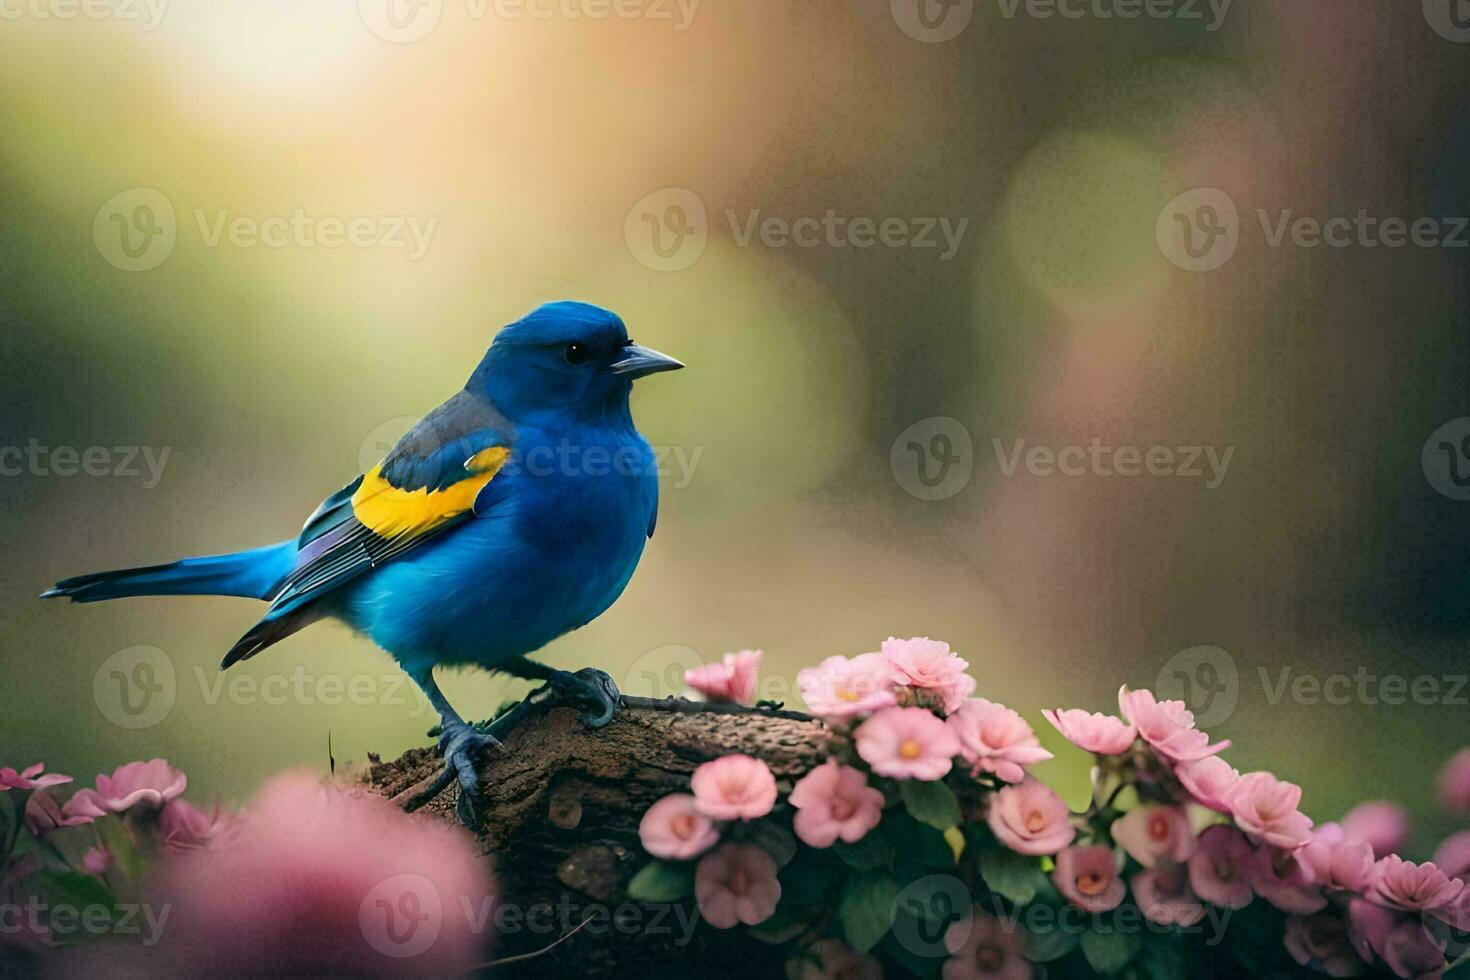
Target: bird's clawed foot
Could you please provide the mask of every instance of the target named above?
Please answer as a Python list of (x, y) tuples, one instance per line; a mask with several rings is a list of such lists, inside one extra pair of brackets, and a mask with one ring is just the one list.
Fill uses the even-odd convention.
[(552, 678), (551, 683), (559, 693), (589, 705), (589, 710), (583, 713), (582, 720), (590, 728), (601, 728), (608, 724), (622, 705), (622, 696), (611, 676), (605, 672), (594, 668), (585, 668), (575, 673), (564, 673)]
[(500, 742), (493, 734), (481, 732), (467, 723), (453, 721), (442, 726), (439, 742), (440, 752), (445, 761), (445, 769), (433, 783), (407, 803), (405, 810), (412, 812), (436, 797), (452, 782), (457, 780), (460, 788), (457, 811), (460, 820), (469, 829), (478, 830), (480, 826), (478, 810), (481, 793), (478, 765), (482, 754), (487, 748), (501, 746)]
[(513, 707), (499, 715), (485, 730), (489, 736), (505, 740), (514, 728), (540, 706), (566, 702), (588, 705), (590, 709), (581, 716), (583, 722), (591, 728), (600, 728), (608, 724), (622, 705), (622, 697), (611, 677), (603, 671), (588, 668), (575, 673), (560, 671), (547, 671), (544, 676), (547, 682)]
[(471, 829), (478, 829), (480, 823), (477, 810), (481, 794), (481, 787), (478, 771), (479, 762), (483, 752), (490, 747), (501, 747), (500, 741), (492, 735), (478, 731), (472, 725), (464, 724), (446, 728), (440, 737), (440, 750), (445, 760), (447, 771), (452, 770), (457, 776), (460, 788), (457, 810), (461, 822)]
[(433, 782), (407, 802), (405, 809), (411, 812), (425, 805), (457, 780), (461, 789), (457, 809), (461, 821), (472, 830), (479, 830), (478, 806), (481, 801), (481, 784), (478, 773), (478, 763), (483, 752), (491, 746), (503, 750), (502, 740), (540, 704), (561, 700), (589, 706), (580, 718), (589, 728), (598, 729), (608, 724), (622, 705), (622, 697), (611, 676), (600, 670), (586, 668), (575, 673), (544, 669), (538, 674), (548, 683), (482, 729), (464, 722), (445, 701), (436, 687), (426, 682), (425, 689), (441, 715), (439, 750), (445, 761), (445, 769)]

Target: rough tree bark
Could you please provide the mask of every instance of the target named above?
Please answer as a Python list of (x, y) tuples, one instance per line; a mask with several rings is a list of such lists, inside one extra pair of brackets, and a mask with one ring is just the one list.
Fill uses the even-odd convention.
[[(668, 793), (689, 792), (689, 778), (698, 764), (729, 753), (746, 753), (767, 761), (784, 791), (799, 776), (825, 760), (830, 734), (822, 723), (793, 712), (754, 710), (725, 713), (687, 702), (630, 698), (613, 722), (598, 731), (584, 727), (575, 708), (541, 704), (505, 738), (503, 751), (487, 751), (480, 771), (487, 795), (479, 841), (496, 874), (503, 921), (493, 954), (503, 976), (643, 976), (663, 965), (693, 976), (780, 976), (782, 967), (772, 948), (733, 931), (716, 930), (694, 920), (693, 898), (664, 907), (632, 903), (626, 896), (627, 881), (647, 859), (638, 845), (638, 823), (649, 806)], [(443, 766), (436, 749), (414, 749), (392, 762), (374, 762), (367, 776), (375, 790), (403, 802), (436, 777)], [(437, 819), (456, 821), (457, 785), (424, 808)]]

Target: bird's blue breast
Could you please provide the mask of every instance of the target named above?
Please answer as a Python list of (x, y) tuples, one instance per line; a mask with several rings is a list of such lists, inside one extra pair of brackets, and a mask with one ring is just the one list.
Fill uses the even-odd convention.
[(339, 600), (336, 614), (392, 653), (410, 674), (419, 675), (435, 665), (477, 665), (490, 668), (537, 649), (596, 617), (618, 599), (639, 561), (657, 508), (657, 476), (650, 447), (636, 431), (626, 426), (574, 426), (554, 433), (528, 428), (518, 432), (512, 460), (486, 489), (494, 504), (477, 508), (478, 516), (354, 582)]

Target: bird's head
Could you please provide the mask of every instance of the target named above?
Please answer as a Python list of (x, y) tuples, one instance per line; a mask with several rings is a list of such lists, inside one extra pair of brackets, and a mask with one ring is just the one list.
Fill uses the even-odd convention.
[(545, 304), (499, 332), (466, 387), (474, 393), (488, 397), (511, 420), (529, 420), (544, 416), (598, 419), (625, 412), (633, 380), (655, 373), (684, 367), (678, 360), (632, 342), (621, 319), (610, 311), (587, 303), (564, 301)]

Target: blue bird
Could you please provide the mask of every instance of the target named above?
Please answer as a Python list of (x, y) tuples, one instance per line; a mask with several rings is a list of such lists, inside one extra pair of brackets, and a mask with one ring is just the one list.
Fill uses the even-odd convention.
[(463, 389), (422, 419), (378, 464), (324, 500), (294, 538), (251, 550), (65, 579), (41, 595), (85, 602), (146, 595), (225, 595), (269, 601), (265, 615), (224, 655), (222, 669), (252, 657), (317, 620), (338, 619), (388, 651), (422, 689), (441, 717), (439, 745), (447, 767), (434, 792), (457, 776), (461, 787), (461, 816), (470, 821), (479, 789), (475, 760), (494, 737), (467, 724), (440, 692), (433, 668), (471, 665), (539, 681), (590, 707), (584, 719), (596, 728), (609, 722), (621, 699), (609, 676), (600, 671), (563, 672), (532, 661), (526, 655), (599, 616), (618, 598), (631, 578), (657, 522), (658, 486), (654, 454), (632, 421), (629, 399), (634, 379), (684, 367), (678, 360), (631, 342), (619, 316), (589, 303), (559, 302), (545, 305), (500, 331)]

